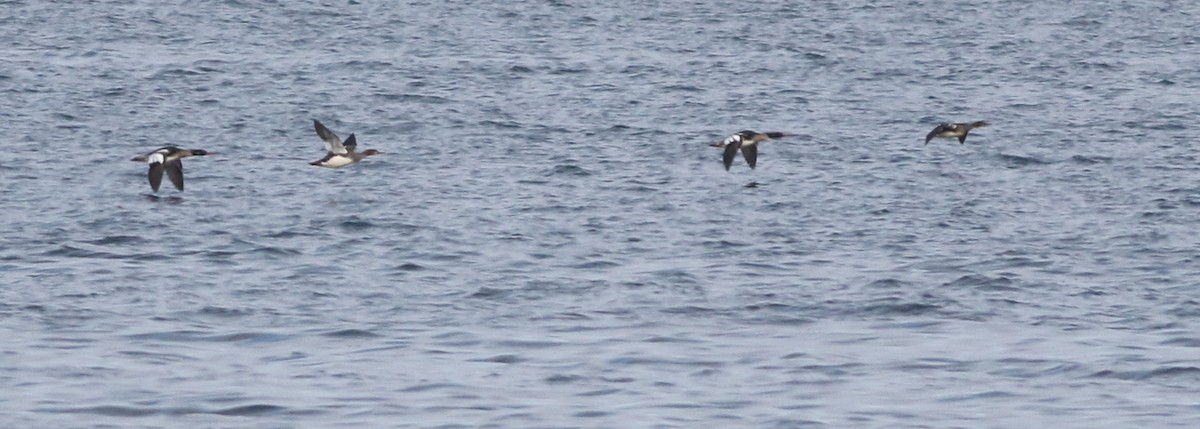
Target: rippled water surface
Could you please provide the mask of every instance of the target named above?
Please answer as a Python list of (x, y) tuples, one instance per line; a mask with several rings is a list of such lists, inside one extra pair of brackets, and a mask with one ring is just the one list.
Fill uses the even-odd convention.
[[(1195, 427), (1200, 413), (1200, 154), (1196, 147), (1200, 80), (1200, 6), (1187, 2), (831, 2), (358, 2), (0, 2), (0, 112), (6, 137), (0, 164), (0, 419), (5, 427), (491, 427), (500, 428)], [(149, 192), (145, 166), (127, 159), (167, 144), (216, 152), (184, 161), (188, 190)], [(383, 154), (339, 171), (308, 166), (324, 152), (310, 124), (313, 118)], [(711, 143), (743, 128), (792, 134), (763, 144), (755, 171), (739, 159), (727, 173)], [(991, 121), (966, 140), (923, 143), (924, 134), (941, 121)]]

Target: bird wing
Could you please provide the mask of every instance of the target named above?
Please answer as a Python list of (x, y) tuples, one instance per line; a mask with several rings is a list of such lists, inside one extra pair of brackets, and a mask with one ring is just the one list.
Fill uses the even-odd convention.
[(925, 144), (926, 144), (940, 133), (946, 131), (948, 128), (948, 124), (941, 124), (936, 127), (929, 133), (927, 135), (925, 140)]
[(727, 143), (724, 149), (723, 160), (724, 165), (727, 171), (731, 168), (736, 155), (736, 154), (742, 145), (741, 139), (738, 139), (732, 142)]
[[(183, 191), (184, 189), (184, 180), (182, 168), (182, 162), (178, 160), (168, 162), (162, 165), (162, 168), (166, 171), (167, 175), (172, 183), (178, 190)], [(160, 183), (161, 181), (161, 175), (160, 177)]]
[(750, 145), (743, 145), (741, 148), (742, 153), (750, 168), (754, 169), (756, 165), (757, 155), (757, 144), (752, 144)]
[(314, 118), (314, 127), (317, 134), (324, 142), (325, 146), (329, 152), (337, 154), (345, 154), (347, 151), (339, 137), (317, 120)]
[(960, 142), (960, 144), (965, 144), (965, 142), (966, 138), (970, 131), (969, 127), (968, 129), (964, 130), (963, 134), (961, 136), (957, 136)]
[(157, 192), (160, 186), (162, 181), (163, 169), (163, 165), (160, 163), (156, 163), (154, 164), (150, 164), (149, 168), (148, 177), (149, 182), (153, 191)]
[(343, 141), (343, 146), (347, 152), (355, 152), (357, 143), (355, 135), (352, 133), (344, 143)]
[(149, 154), (145, 157), (149, 165), (148, 180), (153, 191), (157, 192), (161, 184), (164, 167), (163, 164), (165, 158), (164, 154), (156, 151)]

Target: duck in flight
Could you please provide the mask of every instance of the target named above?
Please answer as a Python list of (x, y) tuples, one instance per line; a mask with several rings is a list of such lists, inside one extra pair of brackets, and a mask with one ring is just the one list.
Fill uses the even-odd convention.
[(132, 161), (145, 162), (149, 164), (148, 180), (154, 193), (159, 190), (162, 180), (163, 173), (165, 172), (174, 186), (180, 191), (184, 191), (184, 179), (181, 158), (193, 156), (205, 156), (212, 153), (204, 150), (194, 149), (183, 149), (172, 146), (167, 146), (138, 157), (133, 158)]
[(383, 153), (374, 149), (368, 149), (362, 152), (356, 152), (356, 139), (353, 133), (344, 142), (334, 133), (317, 120), (313, 119), (314, 127), (318, 135), (324, 142), (327, 152), (325, 157), (317, 161), (311, 162), (310, 165), (332, 168), (337, 168), (356, 163), (369, 156)]
[(957, 138), (960, 142), (960, 144), (964, 144), (968, 134), (972, 129), (985, 127), (991, 125), (984, 121), (977, 121), (972, 123), (943, 123), (934, 128), (926, 137), (925, 142), (926, 146), (932, 138)]
[(726, 171), (730, 170), (738, 151), (742, 152), (744, 158), (751, 169), (755, 169), (757, 158), (757, 146), (760, 142), (772, 139), (778, 139), (786, 136), (780, 132), (758, 132), (750, 130), (743, 130), (726, 138), (720, 142), (711, 144), (712, 147), (724, 147), (723, 161)]

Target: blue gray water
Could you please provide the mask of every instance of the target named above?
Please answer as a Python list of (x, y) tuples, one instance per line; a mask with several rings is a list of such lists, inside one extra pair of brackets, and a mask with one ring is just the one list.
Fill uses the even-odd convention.
[[(1200, 419), (1200, 159), (1195, 125), (1200, 119), (1200, 6), (1193, 2), (951, 1), (913, 2), (582, 2), (566, 1), (228, 2), (3, 2), (0, 33), (0, 113), (5, 133), (0, 172), (0, 427), (33, 427), (778, 428), (1067, 428), (1194, 427)], [(143, 165), (128, 158), (168, 144), (217, 152), (184, 161), (188, 190), (150, 193)], [(337, 171), (306, 165), (324, 154), (310, 122), (314, 119), (385, 154)], [(727, 173), (710, 143), (745, 128), (794, 134), (764, 144), (754, 171), (740, 161)], [(922, 144), (925, 133), (941, 121), (993, 122), (967, 139)]]

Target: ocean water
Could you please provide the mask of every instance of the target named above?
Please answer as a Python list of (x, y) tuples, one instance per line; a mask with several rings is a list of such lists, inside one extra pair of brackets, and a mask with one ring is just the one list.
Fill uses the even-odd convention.
[[(1200, 413), (1200, 157), (1194, 124), (1200, 121), (1200, 6), (1189, 2), (953, 1), (911, 2), (496, 2), (230, 1), (211, 2), (0, 2), (0, 114), (5, 132), (0, 171), (0, 423), (2, 427), (770, 428), (1064, 428), (1195, 427)], [(215, 152), (184, 161), (188, 189), (149, 191), (145, 165), (128, 159), (167, 144)], [(324, 155), (312, 119), (385, 154), (337, 171), (306, 165)], [(763, 143), (755, 171), (739, 159), (727, 173), (711, 143), (741, 129), (788, 132), (789, 137)], [(991, 121), (959, 142), (922, 139), (938, 122)]]

